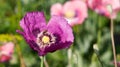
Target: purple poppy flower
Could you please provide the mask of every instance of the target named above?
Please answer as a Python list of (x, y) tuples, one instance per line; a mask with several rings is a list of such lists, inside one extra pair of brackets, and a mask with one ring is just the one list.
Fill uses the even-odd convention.
[(47, 54), (49, 52), (53, 52), (60, 49), (67, 48), (71, 45), (74, 39), (74, 38), (71, 27), (69, 25), (65, 19), (59, 16), (52, 16), (52, 17), (48, 23), (47, 25), (45, 19), (45, 18), (43, 13), (41, 12), (28, 12), (25, 16), (20, 22), (20, 26), (22, 27), (23, 31), (17, 30), (17, 32), (21, 34), (25, 39), (27, 43), (28, 43), (31, 48), (38, 52), (39, 56), (43, 56)]

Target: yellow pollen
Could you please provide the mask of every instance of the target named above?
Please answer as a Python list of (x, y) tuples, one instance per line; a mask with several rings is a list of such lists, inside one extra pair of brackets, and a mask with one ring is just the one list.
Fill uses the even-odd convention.
[(68, 18), (72, 18), (76, 15), (75, 14), (73, 11), (69, 11), (65, 13), (65, 16)]
[(45, 43), (49, 43), (50, 41), (50, 40), (49, 36), (43, 36), (42, 38), (42, 42)]

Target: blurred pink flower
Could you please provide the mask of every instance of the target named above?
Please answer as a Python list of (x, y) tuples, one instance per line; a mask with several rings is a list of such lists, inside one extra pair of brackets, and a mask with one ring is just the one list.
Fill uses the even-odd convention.
[(0, 62), (5, 62), (11, 59), (11, 57), (14, 51), (14, 44), (11, 42), (9, 42), (1, 46), (0, 47)]
[[(94, 11), (109, 18), (114, 18), (112, 19), (116, 18), (116, 15), (120, 8), (120, 4), (119, 0), (88, 0), (86, 1), (88, 6), (89, 7), (94, 10), (96, 10)], [(112, 14), (111, 12), (112, 10)]]
[[(85, 0), (78, 0), (81, 1), (87, 1)], [(76, 1), (74, 0), (69, 0), (72, 1)]]
[(51, 10), (51, 15), (62, 15), (62, 5), (59, 3), (55, 3), (57, 4), (52, 5)]
[(63, 5), (59, 3), (53, 4), (51, 7), (51, 15), (58, 15), (64, 17), (66, 20), (67, 18), (68, 23), (72, 26), (78, 24), (82, 24), (85, 19), (85, 17), (86, 19), (88, 15), (87, 12), (87, 7), (84, 1), (76, 0), (72, 1), (68, 1)]
[[(120, 67), (120, 61), (117, 61), (117, 67)], [(112, 60), (112, 64), (115, 64), (114, 60), (113, 62)]]
[(120, 67), (120, 62), (117, 62), (117, 66)]

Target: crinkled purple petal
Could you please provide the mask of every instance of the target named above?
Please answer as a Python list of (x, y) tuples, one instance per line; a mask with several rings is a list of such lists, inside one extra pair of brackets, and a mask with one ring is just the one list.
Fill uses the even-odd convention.
[(20, 22), (20, 25), (25, 33), (27, 38), (33, 39), (35, 42), (35, 39), (38, 33), (42, 31), (41, 30), (45, 29), (46, 25), (45, 17), (44, 16), (43, 12), (28, 12), (25, 16)]
[(73, 36), (72, 29), (65, 19), (61, 17), (57, 16), (52, 16), (52, 17), (49, 22), (47, 26), (48, 31), (54, 35), (57, 35), (55, 36), (59, 35), (60, 41), (64, 43), (67, 42), (73, 42), (74, 38)]
[(40, 51), (39, 54), (41, 56), (43, 56), (49, 52), (53, 52), (57, 50), (70, 47), (70, 44), (71, 46), (72, 42), (66, 42), (64, 43), (60, 43), (52, 44), (52, 45), (45, 48), (44, 51)]
[(26, 32), (23, 32), (19, 30), (15, 31), (22, 35), (31, 48), (37, 51), (39, 51), (39, 48), (38, 45), (35, 43), (36, 42), (30, 39), (26, 39), (28, 38), (25, 33)]

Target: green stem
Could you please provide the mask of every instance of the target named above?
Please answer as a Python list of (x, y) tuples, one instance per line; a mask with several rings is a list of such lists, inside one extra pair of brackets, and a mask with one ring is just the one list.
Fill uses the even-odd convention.
[(22, 14), (20, 13), (22, 13), (22, 9), (21, 0), (18, 0), (17, 3), (17, 14), (19, 15), (17, 15), (19, 19), (20, 19), (20, 18)]
[(113, 19), (111, 19), (111, 31), (110, 29), (111, 35), (112, 47), (113, 50), (114, 62), (115, 67), (117, 67), (117, 66), (116, 53), (114, 40), (114, 28)]
[(100, 47), (101, 35), (101, 30), (99, 28), (97, 36), (97, 41), (98, 47)]
[(19, 67), (25, 67), (24, 59), (23, 58), (20, 47), (19, 48), (19, 44), (16, 44), (16, 48), (20, 59), (20, 64), (21, 66)]
[(20, 60), (20, 67), (26, 67), (23, 57), (20, 46), (18, 43), (16, 38), (12, 35), (11, 36), (13, 37), (13, 41), (15, 44), (16, 49)]
[(45, 67), (49, 67), (49, 65), (47, 61), (46, 62), (46, 57), (44, 57), (44, 63)]
[[(98, 15), (98, 23), (97, 27), (98, 25), (97, 37), (97, 43), (98, 47), (100, 47), (101, 41), (101, 27), (102, 29), (101, 24), (102, 26), (101, 22), (102, 24), (101, 20), (101, 16)], [(101, 65), (101, 67), (105, 67), (104, 66), (100, 58), (99, 53), (97, 50), (94, 50), (96, 55), (97, 55), (97, 57)]]
[(95, 53), (101, 65), (101, 67), (105, 67), (104, 66), (101, 60), (97, 50), (94, 50)]
[(68, 50), (68, 67), (72, 67), (72, 51), (70, 47)]
[(101, 36), (101, 18), (102, 17), (98, 16), (98, 29), (97, 36), (97, 40), (98, 48), (100, 46)]
[(41, 62), (40, 63), (40, 67), (41, 67), (45, 66), (43, 65), (44, 61), (44, 56), (40, 56)]

